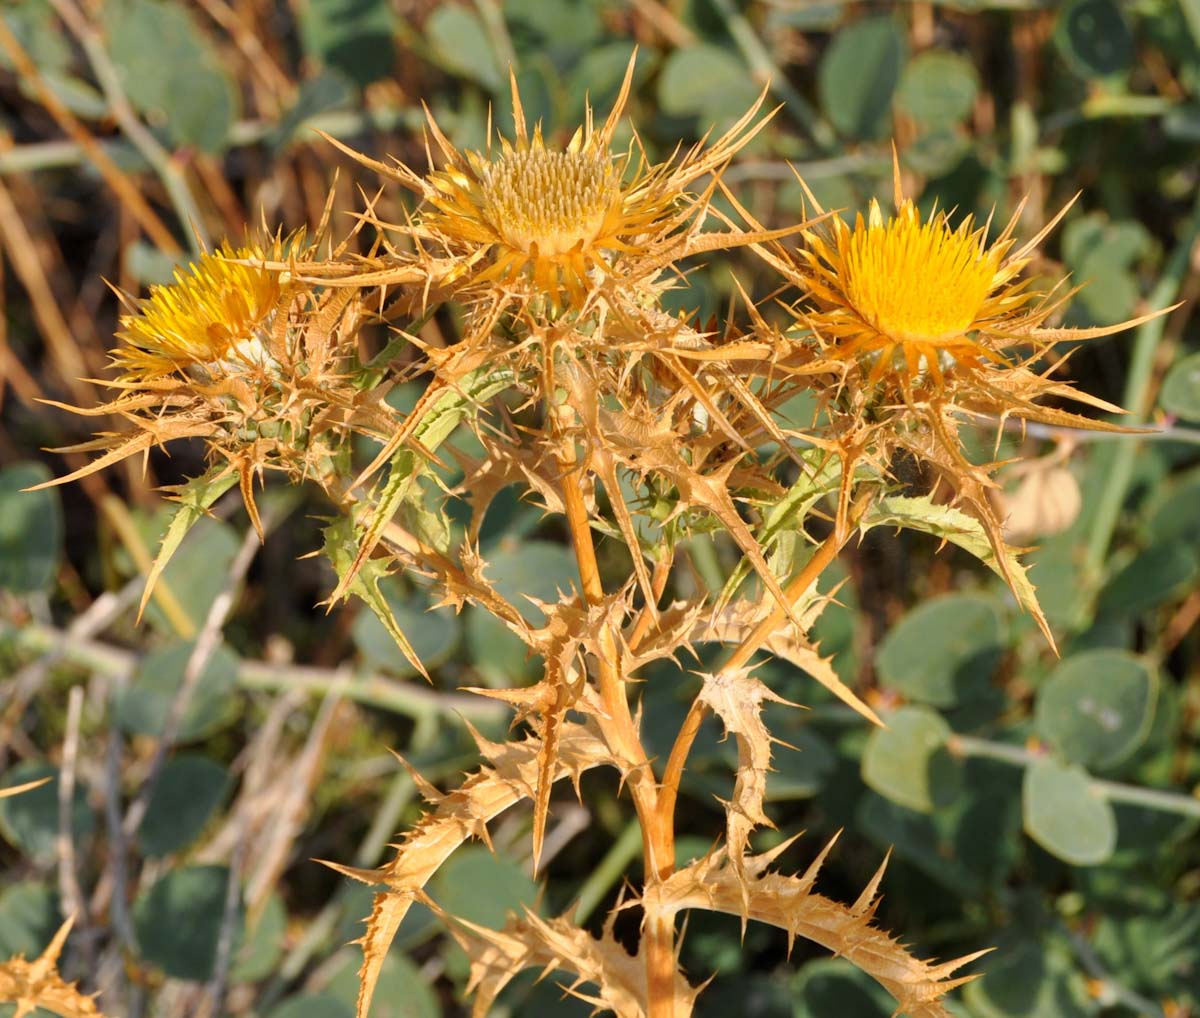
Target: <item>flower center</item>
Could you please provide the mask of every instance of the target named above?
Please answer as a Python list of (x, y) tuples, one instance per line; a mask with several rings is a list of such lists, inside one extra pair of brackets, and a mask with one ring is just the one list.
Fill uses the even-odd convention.
[(980, 231), (971, 232), (969, 222), (952, 231), (942, 215), (922, 225), (915, 210), (906, 210), (886, 224), (878, 221), (856, 229), (850, 238), (845, 259), (845, 290), (849, 303), (876, 330), (895, 341), (939, 344), (958, 339), (971, 327), (993, 287), (1000, 256), (984, 249)]
[(481, 167), (481, 211), (507, 245), (527, 254), (536, 246), (537, 256), (556, 256), (588, 245), (597, 239), (609, 211), (620, 201), (619, 181), (608, 159), (586, 151), (557, 152), (537, 146), (506, 152), (501, 158)]

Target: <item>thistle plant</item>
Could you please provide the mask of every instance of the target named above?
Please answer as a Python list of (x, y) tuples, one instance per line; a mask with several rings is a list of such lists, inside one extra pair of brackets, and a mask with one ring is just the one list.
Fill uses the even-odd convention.
[[(876, 726), (882, 718), (838, 676), (811, 633), (832, 596), (821, 580), (846, 544), (875, 527), (911, 529), (963, 547), (999, 575), (1050, 636), (1033, 590), (991, 497), (999, 463), (974, 463), (961, 445), (962, 428), (1014, 418), (1089, 429), (1115, 426), (1040, 403), (1046, 397), (1116, 411), (1057, 378), (1056, 345), (1126, 328), (1068, 330), (1054, 324), (1071, 292), (1063, 283), (1041, 292), (1028, 274), (1039, 245), (1066, 210), (1028, 241), (1019, 242), (1020, 210), (1001, 231), (941, 211), (923, 219), (896, 179), (893, 215), (876, 202), (851, 225), (813, 202), (811, 219), (770, 231), (736, 203), (721, 175), (768, 119), (759, 102), (723, 134), (655, 164), (635, 139), (622, 152), (613, 149), (632, 80), (632, 64), (613, 109), (599, 126), (591, 116), (561, 148), (528, 125), (513, 82), (514, 134), (480, 152), (460, 152), (429, 117), (431, 167), (425, 172), (339, 148), (416, 201), (403, 222), (386, 222), (369, 201), (350, 240), (331, 248), (324, 223), (312, 239), (275, 237), (213, 252), (129, 310), (114, 355), (116, 399), (86, 412), (122, 416), (133, 428), (83, 445), (102, 454), (63, 482), (183, 437), (205, 442), (212, 468), (175, 493), (183, 505), (156, 561), (153, 580), (199, 515), (236, 482), (256, 527), (255, 487), (267, 473), (319, 484), (337, 511), (322, 549), (339, 576), (329, 601), (358, 596), (377, 613), (416, 668), (424, 668), (378, 588), (384, 574), (403, 570), (444, 605), (482, 608), (521, 640), (542, 671), (533, 685), (474, 690), (513, 709), (511, 738), (499, 743), (475, 733), (483, 764), (446, 792), (413, 775), (430, 805), (379, 870), (329, 866), (379, 889), (365, 927), (358, 1014), (367, 1017), (385, 954), (411, 905), (425, 902), (470, 956), (473, 1014), (481, 1016), (522, 969), (555, 974), (569, 991), (623, 1018), (685, 1018), (713, 974), (680, 969), (681, 918), (693, 909), (724, 913), (818, 943), (871, 975), (914, 1018), (946, 1016), (944, 998), (979, 954), (927, 962), (873, 923), (884, 866), (850, 904), (816, 890), (830, 842), (797, 867), (790, 837), (756, 851), (755, 833), (773, 826), (765, 805), (775, 743), (763, 709), (787, 701), (759, 675), (762, 661), (775, 657), (803, 671)], [(599, 768), (627, 795), (642, 830), (644, 880), (615, 905), (599, 940), (566, 915), (513, 914), (502, 929), (483, 928), (447, 913), (425, 893), (428, 881), (453, 852), (514, 804), (529, 803), (533, 862), (540, 869), (555, 784)], [(510, 485), (566, 527), (578, 568), (578, 584), (539, 606), (539, 623), (491, 579), (478, 537), (496, 494)], [(738, 749), (720, 837), (705, 856), (677, 866), (676, 807), (691, 748), (706, 718), (714, 715)], [(748, 247), (774, 277), (786, 314), (751, 297), (715, 324), (666, 310), (665, 294), (686, 284), (686, 258)], [(694, 699), (667, 755), (648, 753), (640, 697), (650, 665), (669, 659), (696, 667)], [(698, 535), (716, 535), (738, 550), (740, 562), (719, 588), (676, 584)], [(422, 324), (453, 307), (460, 333), (444, 346), (421, 339)], [(640, 916), (640, 940), (632, 955), (612, 932), (619, 912)], [(403, 381), (419, 381), (423, 391), (409, 413), (384, 398)], [(913, 460), (933, 479), (918, 492), (900, 476)], [(387, 345), (368, 357), (364, 329), (390, 329)], [(470, 509), (466, 528), (455, 530), (447, 508), (458, 499)], [(801, 396), (816, 410), (798, 425), (788, 409)], [(377, 443), (366, 463), (354, 461), (355, 439)]]

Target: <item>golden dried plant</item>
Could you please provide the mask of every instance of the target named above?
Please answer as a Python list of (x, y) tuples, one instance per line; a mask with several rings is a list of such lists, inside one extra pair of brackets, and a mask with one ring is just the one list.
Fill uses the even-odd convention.
[[(124, 322), (116, 399), (92, 412), (126, 417), (136, 430), (82, 445), (103, 455), (73, 478), (179, 437), (205, 441), (216, 470), (178, 493), (184, 503), (155, 571), (219, 491), (215, 479), (236, 474), (254, 521), (252, 478), (265, 469), (320, 483), (342, 514), (327, 530), (324, 550), (340, 579), (330, 601), (353, 594), (368, 602), (418, 669), (421, 665), (377, 586), (388, 570), (404, 569), (446, 606), (473, 605), (502, 622), (544, 667), (533, 685), (476, 691), (510, 705), (519, 734), (500, 744), (474, 733), (483, 764), (446, 794), (412, 773), (431, 807), (377, 871), (329, 865), (379, 889), (365, 930), (358, 1015), (366, 1018), (386, 953), (404, 916), (448, 857), (511, 806), (529, 803), (533, 865), (540, 867), (554, 784), (601, 767), (629, 794), (643, 833), (643, 885), (612, 910), (638, 909), (642, 936), (635, 954), (563, 917), (517, 916), (491, 931), (438, 912), (469, 955), (477, 1015), (525, 967), (567, 973), (568, 988), (623, 1018), (686, 1018), (705, 983), (680, 971), (677, 918), (690, 909), (725, 912), (813, 940), (862, 968), (916, 1018), (945, 1017), (945, 994), (971, 977), (955, 974), (978, 954), (939, 964), (922, 961), (873, 924), (882, 868), (848, 907), (813, 891), (828, 845), (801, 876), (773, 870), (787, 844), (763, 854), (752, 843), (764, 826), (774, 744), (763, 706), (784, 701), (756, 671), (760, 651), (802, 669), (874, 725), (881, 718), (833, 669), (810, 634), (829, 598), (816, 585), (850, 539), (877, 526), (909, 528), (957, 544), (997, 571), (1044, 625), (1035, 594), (987, 496), (996, 465), (970, 462), (959, 437), (965, 422), (1015, 418), (1084, 427), (1113, 427), (1036, 402), (1050, 396), (1114, 411), (1043, 370), (1057, 343), (1119, 330), (1063, 330), (1048, 324), (1070, 294), (1061, 286), (1039, 294), (1026, 275), (1039, 244), (1066, 210), (1023, 245), (1016, 241), (1019, 214), (989, 243), (986, 227), (938, 213), (925, 221), (896, 185), (897, 214), (889, 220), (876, 202), (852, 227), (824, 213), (786, 230), (768, 230), (739, 206), (741, 226), (712, 209), (724, 167), (763, 125), (756, 104), (718, 139), (652, 165), (635, 140), (622, 154), (610, 150), (632, 89), (632, 63), (612, 111), (598, 128), (591, 115), (562, 147), (528, 128), (514, 82), (515, 136), (481, 153), (459, 151), (429, 117), (439, 165), (422, 174), (338, 147), (418, 199), (405, 223), (383, 222), (373, 200), (359, 217), (370, 251), (351, 257), (345, 244), (321, 258), (298, 244), (213, 253)], [(567, 526), (580, 582), (540, 608), (540, 625), (493, 583), (478, 540), (494, 495), (511, 484)], [(664, 292), (682, 282), (685, 257), (750, 245), (799, 296), (783, 329), (747, 298), (746, 318), (705, 327), (663, 309)], [(676, 802), (692, 745), (707, 716), (718, 718), (738, 749), (722, 842), (705, 858), (675, 870)], [(725, 644), (725, 659), (704, 675), (668, 756), (652, 759), (642, 735), (640, 693), (650, 664), (695, 653), (702, 644)], [(741, 559), (722, 587), (671, 598), (671, 580), (699, 533), (722, 534)], [(430, 315), (452, 300), (462, 313), (458, 341), (434, 346), (415, 335)], [(396, 336), (369, 364), (359, 361), (357, 338), (370, 306)], [(913, 495), (894, 476), (903, 455), (927, 465), (949, 489)], [(400, 415), (381, 399), (395, 381), (418, 379), (425, 385), (412, 411)], [(623, 544), (632, 563), (627, 576), (601, 568), (597, 536)], [(809, 426), (788, 420), (787, 403), (807, 393), (820, 411)], [(472, 515), (462, 538), (454, 538), (445, 503), (465, 499)], [(368, 464), (352, 463), (352, 435), (380, 443)], [(474, 440), (468, 453), (450, 440), (467, 432)], [(780, 241), (799, 233), (798, 252)]]

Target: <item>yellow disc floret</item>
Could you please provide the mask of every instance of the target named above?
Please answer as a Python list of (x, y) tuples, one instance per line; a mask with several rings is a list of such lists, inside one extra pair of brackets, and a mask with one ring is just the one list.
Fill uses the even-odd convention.
[(596, 242), (611, 210), (620, 207), (621, 198), (617, 178), (610, 161), (589, 151), (562, 152), (538, 146), (523, 150), (515, 149), (480, 169), (480, 211), (508, 247), (525, 253), (550, 257), (581, 249)]
[(986, 339), (993, 326), (1000, 326), (1032, 298), (1015, 278), (1029, 259), (1005, 259), (1012, 242), (1008, 231), (989, 248), (985, 228), (976, 228), (971, 216), (953, 228), (945, 212), (938, 212), (925, 223), (911, 201), (904, 200), (894, 218), (885, 219), (877, 202), (872, 201), (867, 219), (858, 216), (852, 228), (836, 217), (828, 234), (805, 233), (809, 248), (800, 254), (807, 263), (814, 307), (804, 318), (820, 337), (831, 342), (831, 356), (847, 361), (869, 363), (868, 387), (887, 377), (895, 377), (906, 392), (926, 372), (938, 384), (944, 368), (952, 364), (968, 368), (1004, 358)]

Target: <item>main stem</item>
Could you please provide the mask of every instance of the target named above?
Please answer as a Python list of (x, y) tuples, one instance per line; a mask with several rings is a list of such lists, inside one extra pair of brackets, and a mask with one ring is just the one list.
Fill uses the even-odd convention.
[[(617, 757), (635, 768), (626, 775), (642, 830), (644, 869), (647, 884), (656, 884), (671, 874), (674, 860), (673, 816), (663, 814), (658, 803), (658, 790), (631, 714), (620, 669), (616, 637), (608, 620), (602, 623), (598, 639), (597, 670), (600, 696), (606, 717), (599, 719), (600, 729)], [(605, 597), (600, 576), (573, 438), (562, 435), (558, 455), (562, 475), (561, 490), (578, 566), (583, 594), (589, 606), (603, 605)], [(647, 903), (643, 930), (646, 970), (648, 1018), (675, 1018), (675, 980), (677, 972), (674, 950), (674, 917), (656, 914)]]

